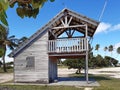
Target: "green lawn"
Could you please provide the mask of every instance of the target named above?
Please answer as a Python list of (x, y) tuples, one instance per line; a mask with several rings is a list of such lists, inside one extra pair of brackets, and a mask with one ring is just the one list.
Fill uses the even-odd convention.
[(120, 79), (111, 78), (107, 76), (94, 76), (96, 80), (100, 83), (101, 86), (99, 87), (94, 87), (94, 89), (92, 90), (120, 90)]
[(7, 72), (4, 72), (2, 67), (1, 69), (0, 67), (0, 73), (13, 73), (13, 68), (11, 68), (7, 69)]
[[(96, 82), (97, 80), (100, 85), (99, 87), (93, 87), (93, 90), (120, 90), (120, 79), (118, 79), (112, 78), (106, 75), (89, 75), (89, 77), (94, 78), (95, 78)], [(75, 74), (73, 74), (69, 76), (80, 77), (84, 77), (84, 75), (83, 74), (79, 75)]]
[[(10, 85), (0, 84), (0, 90), (84, 90), (85, 87), (81, 87), (67, 86), (53, 86), (41, 85), (43, 86), (39, 85)], [(100, 86), (98, 87), (90, 87), (93, 88), (93, 90), (120, 90), (120, 79), (111, 78), (111, 77), (103, 75), (88, 75), (93, 78), (94, 78), (99, 82)], [(85, 76), (81, 74), (81, 75), (76, 74), (73, 74), (69, 76), (72, 77), (83, 77)]]
[[(84, 90), (84, 88), (78, 88), (71, 86), (50, 86), (44, 85), (46, 86), (42, 86), (38, 85), (40, 86), (36, 85), (28, 85), (30, 86), (24, 85), (2, 85), (1, 87), (0, 85), (0, 90), (80, 90)], [(7, 89), (5, 89), (5, 88), (6, 88)]]

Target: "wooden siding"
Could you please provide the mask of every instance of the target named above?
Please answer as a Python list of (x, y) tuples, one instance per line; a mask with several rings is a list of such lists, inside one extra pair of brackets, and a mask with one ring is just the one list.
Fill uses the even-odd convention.
[[(48, 64), (49, 63), (48, 60), (48, 55), (47, 51), (48, 51), (46, 47), (49, 45), (47, 45), (48, 43), (48, 32), (46, 33), (40, 38), (36, 41), (30, 46), (24, 50), (23, 51), (23, 52), (16, 56), (15, 58), (14, 77), (14, 81), (17, 82), (29, 82), (44, 83), (49, 83)], [(35, 67), (33, 68), (26, 68), (27, 61), (26, 63), (26, 58), (28, 57), (31, 56), (35, 57)]]

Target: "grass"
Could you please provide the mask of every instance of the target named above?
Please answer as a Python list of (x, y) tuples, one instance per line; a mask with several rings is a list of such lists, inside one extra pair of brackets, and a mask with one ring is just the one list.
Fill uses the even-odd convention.
[(0, 73), (13, 73), (13, 68), (11, 68), (7, 69), (7, 72), (4, 72), (2, 67), (1, 69), (0, 67)]
[[(98, 80), (98, 83), (101, 85), (98, 87), (93, 87), (93, 90), (120, 90), (120, 79), (118, 79), (112, 78), (107, 75), (89, 75), (90, 78), (94, 78), (97, 82)], [(84, 74), (71, 74), (70, 77), (84, 77)]]
[[(84, 88), (79, 88), (72, 86), (48, 86), (46, 85), (42, 86), (38, 85), (40, 86), (36, 85), (28, 85), (30, 86), (26, 85), (2, 85), (1, 87), (0, 85), (0, 90), (80, 90), (84, 90)], [(5, 88), (6, 88), (7, 89), (5, 89)]]
[[(84, 90), (85, 87), (82, 87), (78, 88), (80, 87), (70, 86), (54, 86), (40, 85), (9, 85), (1, 84), (0, 86), (0, 90)], [(100, 85), (99, 87), (90, 87), (94, 89), (91, 90), (120, 90), (120, 79), (118, 79), (112, 78), (106, 75), (89, 75), (89, 77), (94, 78), (95, 78), (96, 82), (97, 80)], [(84, 74), (70, 74), (70, 77), (84, 77)]]
[(99, 82), (101, 86), (99, 87), (94, 87), (94, 89), (92, 90), (120, 90), (120, 79), (111, 78), (107, 76), (98, 76), (98, 75), (93, 77)]
[[(69, 86), (54, 86), (40, 85), (6, 85), (2, 84), (4, 85), (0, 85), (0, 90), (84, 90), (85, 87), (77, 88), (79, 87)], [(92, 77), (93, 79), (93, 77), (99, 82), (100, 86), (98, 87), (93, 87), (92, 86), (93, 90), (120, 90), (120, 79), (111, 78), (107, 76), (99, 75), (94, 75), (96, 76), (90, 75), (90, 77)], [(83, 77), (83, 74), (79, 75), (77, 74), (73, 74), (73, 75), (70, 76), (73, 77), (71, 76), (75, 77)], [(5, 88), (7, 89), (4, 89)]]

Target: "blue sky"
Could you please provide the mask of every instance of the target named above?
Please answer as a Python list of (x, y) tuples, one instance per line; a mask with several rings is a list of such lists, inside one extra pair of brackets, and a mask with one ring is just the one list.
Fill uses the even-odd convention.
[[(9, 8), (7, 11), (9, 25), (10, 31), (10, 35), (14, 35), (18, 38), (20, 38), (24, 36), (26, 36), (28, 37), (35, 33), (35, 32), (43, 26), (57, 14), (62, 10), (65, 8), (67, 8), (76, 12), (98, 21), (102, 10), (105, 2), (106, 0), (56, 0), (56, 1), (52, 3), (50, 2), (45, 3), (45, 4), (41, 9), (39, 14), (36, 19), (30, 18), (26, 18), (22, 19), (17, 15), (16, 10), (15, 8)], [(92, 46), (95, 47), (96, 44), (100, 44), (100, 48), (99, 53), (103, 55), (104, 56), (103, 48), (106, 46), (113, 45), (115, 49), (114, 48), (113, 57), (119, 59), (120, 56), (117, 55), (115, 51), (117, 50), (115, 50), (119, 45), (120, 47), (120, 15), (119, 11), (120, 5), (120, 0), (107, 0), (107, 6), (106, 4), (105, 12), (104, 12), (102, 17), (100, 21), (101, 23), (98, 28), (93, 38)], [(97, 54), (95, 50), (94, 52), (95, 56)], [(110, 55), (110, 53), (106, 53), (109, 55)], [(9, 51), (8, 52), (9, 54)]]

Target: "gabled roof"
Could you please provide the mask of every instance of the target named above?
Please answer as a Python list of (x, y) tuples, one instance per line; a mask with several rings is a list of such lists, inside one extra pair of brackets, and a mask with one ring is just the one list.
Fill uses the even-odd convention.
[[(25, 48), (29, 46), (35, 41), (36, 41), (36, 39), (41, 37), (46, 31), (49, 31), (47, 30), (53, 27), (57, 27), (60, 26), (60, 21), (61, 23), (60, 19), (64, 17), (66, 13), (68, 16), (72, 16), (73, 17), (71, 23), (71, 25), (81, 24), (82, 23), (86, 23), (88, 26), (88, 36), (92, 37), (94, 34), (99, 24), (100, 23), (87, 17), (79, 14), (70, 10), (69, 10), (65, 8), (66, 9), (64, 9), (51, 20), (44, 26), (30, 37), (30, 38), (20, 45), (12, 52), (7, 56), (13, 57), (17, 55), (19, 53)], [(58, 36), (62, 33), (64, 33), (62, 32), (66, 29), (61, 29), (60, 31), (59, 29), (57, 30), (52, 31)], [(84, 34), (85, 34), (85, 28), (79, 27), (77, 28), (76, 29), (76, 30)]]

